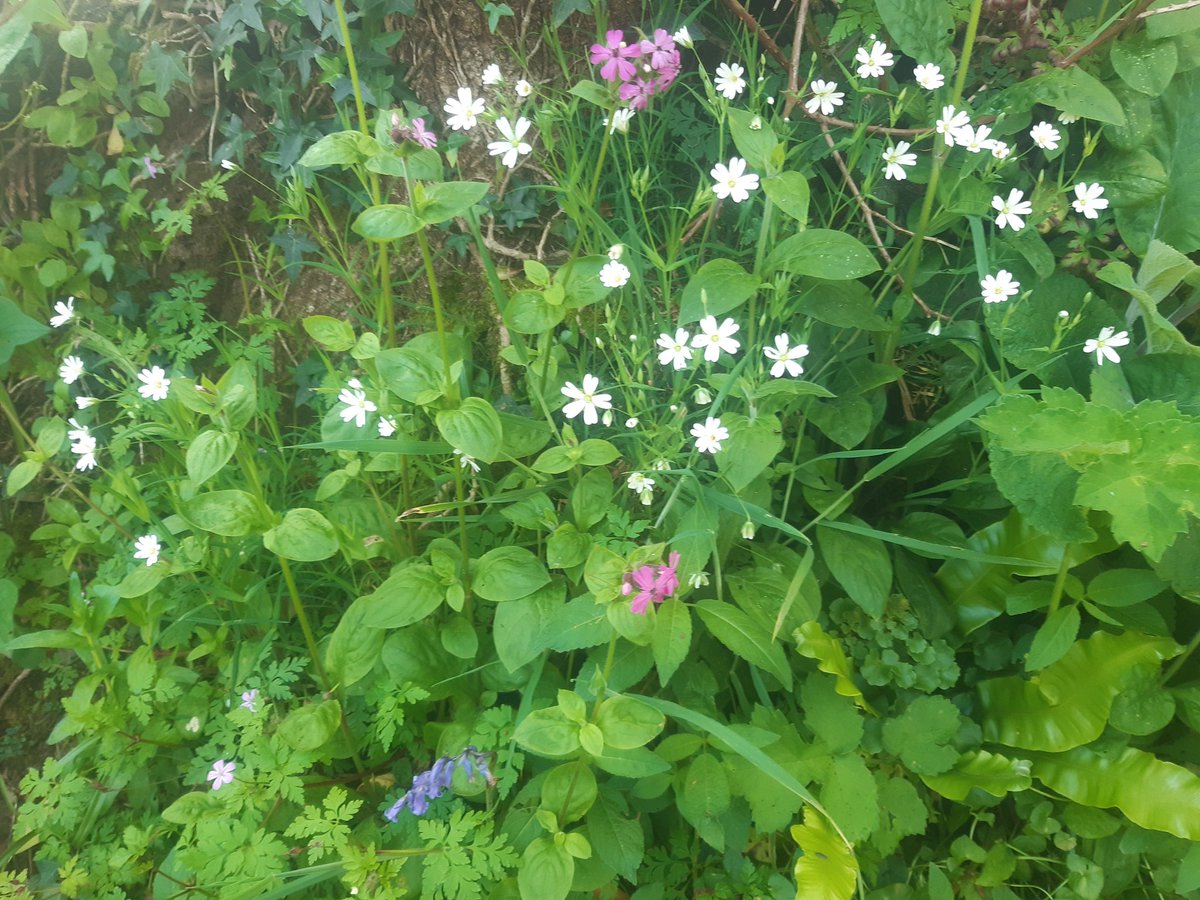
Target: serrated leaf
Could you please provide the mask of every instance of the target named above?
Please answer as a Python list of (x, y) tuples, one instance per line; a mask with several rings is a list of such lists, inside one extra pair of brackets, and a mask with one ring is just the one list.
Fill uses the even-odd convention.
[(920, 775), (938, 775), (951, 768), (960, 756), (952, 744), (960, 726), (960, 714), (956, 706), (946, 698), (937, 696), (922, 696), (906, 705), (900, 715), (884, 723), (882, 734), (885, 749), (901, 759), (907, 768)]
[(676, 795), (677, 805), (681, 814), (696, 830), (703, 839), (720, 852), (725, 848), (723, 816), (730, 806), (730, 792), (727, 773), (715, 756), (709, 753), (702, 753), (693, 759), (681, 777), (681, 786)]
[(668, 598), (655, 610), (654, 631), (651, 645), (660, 682), (664, 687), (686, 658), (691, 645), (692, 629), (691, 615), (688, 607), (679, 600)]

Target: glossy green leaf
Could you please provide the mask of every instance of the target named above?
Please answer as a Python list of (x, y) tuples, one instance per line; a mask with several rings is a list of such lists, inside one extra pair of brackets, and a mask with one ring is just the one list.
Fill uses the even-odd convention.
[(183, 504), (181, 514), (190, 525), (201, 530), (228, 537), (241, 537), (261, 528), (264, 523), (265, 513), (256, 499), (246, 492), (234, 490), (223, 490), (199, 494)]
[(775, 675), (787, 690), (791, 690), (793, 683), (792, 671), (780, 645), (772, 641), (769, 631), (736, 606), (712, 599), (705, 599), (696, 604), (695, 609), (700, 618), (711, 633), (736, 655), (750, 663)]
[(727, 113), (730, 132), (739, 155), (747, 162), (750, 172), (765, 176), (771, 169), (778, 140), (768, 121), (768, 117), (755, 115), (748, 110), (730, 104)]
[(1026, 790), (1031, 786), (1031, 763), (1027, 760), (1010, 758), (983, 750), (977, 750), (963, 755), (951, 769), (935, 776), (921, 775), (922, 779), (928, 787), (945, 797), (960, 802), (964, 801), (973, 788), (978, 788), (996, 797), (1001, 797), (1008, 793)]
[(444, 395), (444, 373), (440, 362), (436, 357), (419, 350), (405, 347), (388, 349), (381, 352), (375, 358), (380, 378), (390, 391), (402, 399), (420, 405), (428, 405)]
[(525, 850), (517, 874), (517, 879), (521, 900), (564, 900), (570, 892), (575, 870), (575, 860), (567, 850), (550, 838), (540, 837), (532, 841)]
[(679, 811), (687, 822), (692, 825), (703, 840), (719, 851), (725, 850), (724, 825), (721, 818), (729, 808), (731, 797), (727, 771), (712, 753), (701, 753), (692, 760), (681, 776), (681, 783), (676, 792), (676, 800)]
[(375, 139), (356, 130), (347, 130), (326, 135), (321, 138), (300, 157), (299, 164), (311, 169), (319, 169), (334, 165), (347, 166), (363, 162), (381, 152), (382, 148)]
[(654, 632), (651, 645), (660, 682), (664, 687), (687, 657), (691, 645), (692, 631), (691, 613), (686, 605), (677, 599), (668, 598), (657, 609), (654, 616)]
[(824, 632), (818, 621), (814, 620), (802, 624), (794, 633), (798, 652), (805, 657), (816, 660), (820, 670), (835, 677), (835, 685), (837, 693), (854, 701), (857, 706), (869, 712), (874, 712), (854, 682), (852, 666), (838, 640)]
[(684, 289), (680, 304), (679, 325), (686, 325), (696, 322), (709, 315), (720, 316), (739, 307), (755, 293), (759, 285), (759, 279), (748, 273), (737, 263), (727, 259), (714, 259), (703, 264), (690, 279)]
[(791, 834), (802, 852), (795, 865), (794, 873), (797, 886), (796, 900), (850, 900), (855, 894), (858, 882), (858, 864), (852, 849), (831, 829), (823, 816), (810, 810), (805, 811), (804, 824), (791, 827)]
[(761, 187), (772, 203), (789, 216), (799, 222), (803, 226), (807, 224), (810, 196), (810, 191), (807, 181), (801, 173), (794, 171), (784, 171), (761, 180)]
[(851, 599), (870, 616), (880, 617), (886, 609), (891, 592), (893, 577), (891, 559), (884, 544), (877, 539), (826, 527), (818, 529), (817, 537), (822, 559)]
[(425, 198), (419, 210), (421, 220), (428, 225), (438, 224), (463, 215), (487, 194), (490, 185), (483, 182), (468, 182), (448, 181), (446, 182), (431, 182), (423, 185)]
[(1153, 41), (1143, 32), (1137, 32), (1114, 43), (1111, 48), (1110, 57), (1114, 69), (1124, 82), (1137, 91), (1155, 97), (1160, 96), (1170, 83), (1178, 62), (1176, 45), (1169, 41)]
[(805, 275), (832, 281), (848, 280), (862, 277), (879, 270), (879, 265), (874, 256), (860, 241), (842, 232), (825, 229), (809, 229), (782, 241), (769, 254), (766, 264), (766, 269), (798, 275)]
[(542, 783), (541, 794), (541, 808), (554, 813), (561, 828), (581, 818), (592, 808), (597, 798), (597, 780), (589, 765), (583, 761), (576, 761), (557, 766), (549, 771)]
[(1154, 571), (1146, 569), (1131, 569), (1113, 568), (1098, 573), (1087, 586), (1087, 596), (1094, 602), (1106, 607), (1119, 608), (1135, 605), (1150, 599), (1163, 591), (1167, 586)]
[(542, 562), (530, 551), (522, 547), (505, 546), (495, 548), (472, 562), (473, 572), (471, 587), (480, 597), (495, 602), (509, 601), (525, 597), (550, 582), (550, 576)]
[(196, 486), (202, 485), (223, 469), (236, 450), (238, 440), (236, 435), (214, 430), (207, 430), (196, 436), (188, 447), (185, 458), (188, 476)]
[(589, 812), (587, 818), (587, 831), (597, 856), (630, 882), (634, 882), (644, 856), (645, 835), (642, 824), (637, 820), (624, 817), (616, 798), (621, 796), (606, 794), (600, 796)]
[(1070, 649), (1079, 633), (1081, 619), (1078, 607), (1073, 605), (1059, 609), (1049, 614), (1036, 633), (1025, 660), (1025, 668), (1027, 672), (1035, 672), (1061, 659)]
[(302, 320), (302, 324), (305, 331), (314, 341), (324, 349), (333, 352), (344, 352), (355, 346), (356, 338), (353, 327), (344, 320), (325, 315), (312, 315)]
[(409, 565), (392, 574), (372, 592), (358, 599), (352, 606), (361, 605), (360, 615), (362, 624), (366, 627), (376, 629), (390, 629), (401, 628), (421, 621), (441, 606), (446, 594), (446, 587), (437, 576), (432, 566), (425, 564)]
[(521, 747), (537, 755), (550, 758), (564, 758), (573, 754), (580, 748), (579, 725), (567, 719), (561, 709), (557, 707), (531, 711), (518, 725), (513, 734), (513, 740)]
[(456, 409), (439, 411), (436, 416), (436, 424), (443, 438), (453, 447), (484, 462), (495, 462), (499, 455), (503, 440), (503, 427), (493, 406), (478, 397), (469, 397)]
[(784, 448), (782, 428), (778, 418), (772, 415), (760, 415), (751, 420), (741, 414), (731, 413), (722, 415), (722, 424), (730, 431), (730, 437), (716, 456), (718, 468), (736, 493), (743, 491), (772, 464), (777, 456)]
[(955, 35), (955, 19), (952, 6), (947, 0), (876, 0), (876, 7), (888, 33), (903, 53), (921, 62), (942, 62), (946, 57)]
[(604, 735), (605, 746), (620, 750), (631, 750), (643, 746), (660, 734), (665, 725), (665, 716), (659, 711), (629, 697), (618, 695), (602, 700), (595, 720)]
[(395, 240), (417, 232), (425, 225), (407, 204), (383, 204), (367, 208), (357, 217), (352, 225), (352, 230), (361, 236), (370, 240), (382, 241)]
[(278, 731), (280, 738), (289, 746), (296, 750), (307, 752), (317, 751), (329, 741), (337, 731), (341, 720), (341, 707), (338, 701), (330, 699), (317, 703), (311, 703), (292, 710), (280, 724)]
[(553, 305), (547, 302), (542, 291), (521, 290), (511, 296), (504, 309), (504, 319), (509, 328), (521, 334), (539, 335), (549, 331), (563, 321), (568, 310), (562, 305)]
[(48, 326), (28, 316), (11, 300), (5, 297), (0, 297), (0, 368), (5, 367), (11, 358), (16, 347), (38, 339), (52, 331)]
[(343, 688), (350, 687), (368, 674), (379, 660), (386, 635), (384, 631), (368, 627), (365, 619), (366, 607), (361, 598), (347, 607), (325, 646), (324, 667), (330, 680)]

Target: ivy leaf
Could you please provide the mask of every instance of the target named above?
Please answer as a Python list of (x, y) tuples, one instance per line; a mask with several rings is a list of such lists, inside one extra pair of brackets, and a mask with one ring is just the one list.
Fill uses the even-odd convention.
[(951, 745), (959, 729), (960, 713), (955, 705), (944, 697), (929, 696), (918, 698), (909, 704), (898, 717), (884, 723), (882, 735), (885, 749), (902, 760), (906, 767), (919, 775), (938, 775), (950, 769), (959, 757), (958, 751)]

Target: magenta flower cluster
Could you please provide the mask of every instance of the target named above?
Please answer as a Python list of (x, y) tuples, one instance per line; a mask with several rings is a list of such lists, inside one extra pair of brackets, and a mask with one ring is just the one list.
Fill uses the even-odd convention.
[(391, 132), (392, 139), (398, 143), (405, 140), (409, 140), (427, 149), (434, 149), (437, 145), (437, 137), (434, 132), (426, 128), (424, 117), (413, 118), (409, 124), (405, 124), (397, 114), (393, 112), (391, 122), (392, 127)]
[(619, 97), (635, 109), (645, 108), (651, 96), (666, 90), (679, 74), (681, 67), (680, 54), (671, 35), (663, 29), (655, 29), (652, 37), (647, 37), (629, 43), (624, 40), (623, 30), (607, 30), (605, 44), (594, 43), (589, 51), (592, 64), (601, 66), (600, 74), (603, 79), (612, 82), (620, 82)]
[(621, 593), (627, 596), (635, 590), (639, 591), (631, 602), (630, 610), (636, 614), (645, 614), (651, 601), (659, 605), (679, 588), (677, 570), (681, 555), (677, 552), (671, 552), (667, 565), (645, 565), (625, 575)]

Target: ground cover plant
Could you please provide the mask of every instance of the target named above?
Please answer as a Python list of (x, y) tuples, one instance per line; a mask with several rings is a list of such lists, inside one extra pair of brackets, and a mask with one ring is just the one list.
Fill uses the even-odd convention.
[[(47, 721), (44, 745), (6, 731), (0, 761), (30, 762), (0, 784), (12, 831), (0, 860), (0, 895), (91, 897), (773, 898), (1162, 897), (1200, 892), (1200, 351), (1197, 346), (1200, 161), (1200, 5), (1080, 0), (1058, 8), (977, 0), (547, 5), (543, 21), (504, 3), (465, 4), (456, 13), (493, 37), (491, 56), (461, 60), (464, 80), (434, 97), (391, 54), (438, 14), (414, 2), (241, 2), (211, 9), (145, 4), (90, 11), (27, 0), (0, 25), (0, 95), (9, 165), (37, 150), (39, 165), (15, 171), (0, 244), (0, 407), (6, 423), (0, 543), (0, 644), (10, 676), (0, 706), (23, 702)], [(318, 274), (326, 303), (296, 312), (297, 287)]]

